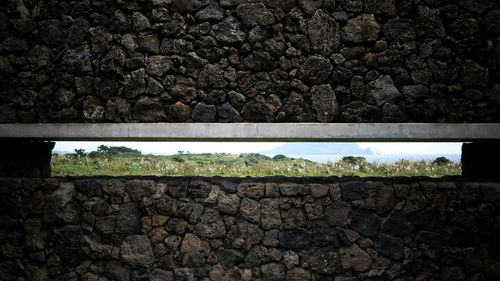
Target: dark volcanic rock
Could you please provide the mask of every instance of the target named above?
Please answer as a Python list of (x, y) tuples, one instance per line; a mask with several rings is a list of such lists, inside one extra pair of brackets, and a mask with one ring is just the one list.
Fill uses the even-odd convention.
[(235, 266), (239, 263), (242, 262), (245, 256), (240, 252), (232, 249), (228, 249), (222, 248), (216, 252), (219, 262), (223, 267), (223, 268), (227, 270)]
[(306, 81), (312, 84), (319, 84), (325, 81), (331, 73), (333, 69), (333, 67), (329, 59), (321, 56), (309, 56), (306, 60), (299, 68), (297, 74), (298, 78)]
[(330, 245), (337, 248), (340, 246), (338, 238), (335, 231), (329, 225), (324, 222), (318, 221), (314, 221), (312, 225), (313, 229), (314, 245), (316, 246), (323, 247), (330, 246)]
[(457, 2), (460, 6), (469, 11), (477, 13), (481, 13), (485, 10), (492, 7), (493, 5), (493, 1), (491, 0), (458, 0)]
[(403, 244), (401, 239), (392, 237), (381, 233), (379, 233), (376, 238), (374, 242), (374, 246), (377, 251), (393, 259), (400, 260), (404, 257), (404, 253)]
[(381, 232), (393, 236), (399, 236), (406, 235), (410, 233), (414, 230), (414, 226), (409, 222), (402, 216), (397, 214), (393, 214), (383, 221), (382, 225), (382, 229)]
[(296, 229), (282, 232), (279, 235), (280, 246), (284, 248), (290, 248), (294, 249), (309, 248), (311, 247), (312, 238), (310, 233), (304, 229), (300, 228)]
[(192, 113), (192, 120), (195, 122), (215, 122), (216, 120), (216, 113), (217, 113), (215, 105), (207, 105), (202, 103), (198, 103), (195, 107)]
[(379, 232), (381, 223), (381, 218), (375, 214), (369, 211), (362, 209), (352, 209), (350, 215), (350, 224), (352, 228), (364, 235), (369, 236), (375, 236)]
[(350, 42), (361, 43), (366, 42), (377, 41), (379, 34), (381, 28), (379, 24), (375, 19), (374, 14), (364, 14), (349, 20), (346, 25), (343, 29), (343, 39)]
[(427, 230), (429, 231), (440, 232), (443, 225), (443, 218), (439, 212), (435, 210), (431, 209), (427, 209), (420, 212), (415, 213), (409, 220), (414, 224), (416, 228), (421, 229)]
[(63, 34), (61, 21), (53, 19), (54, 20), (43, 20), (38, 23), (38, 40), (40, 44), (49, 46), (54, 47), (62, 43), (64, 39)]
[(340, 185), (341, 187), (343, 200), (349, 201), (363, 199), (365, 191), (364, 182), (354, 181), (353, 182), (349, 182), (341, 183)]
[(102, 194), (101, 190), (101, 186), (97, 181), (92, 179), (87, 179), (89, 180), (79, 180), (74, 182), (76, 190), (84, 194), (89, 198), (98, 196)]
[(310, 46), (312, 51), (320, 54), (327, 57), (334, 53), (338, 47), (340, 43), (340, 39), (339, 24), (333, 19), (325, 12), (321, 10), (317, 10), (314, 14), (308, 24), (308, 35), (310, 42)]
[(220, 8), (216, 1), (211, 1), (210, 4), (195, 14), (195, 18), (199, 21), (211, 21), (216, 22), (221, 21), (224, 17), (224, 9)]
[(161, 101), (157, 98), (150, 98), (146, 96), (142, 96), (136, 103), (133, 109), (133, 115), (132, 113), (133, 118), (141, 122), (157, 122), (165, 120), (166, 116)]
[(70, 49), (66, 51), (62, 58), (63, 65), (66, 70), (71, 73), (76, 74), (82, 74), (90, 72), (93, 70), (91, 62), (91, 56), (90, 49), (88, 45), (84, 45), (75, 49)]
[(286, 104), (283, 106), (281, 111), (277, 114), (276, 120), (280, 122), (311, 122), (316, 120), (316, 114), (314, 114), (314, 111), (310, 105), (306, 103), (302, 95), (295, 92), (292, 92)]
[(317, 121), (327, 123), (333, 122), (337, 120), (339, 113), (339, 106), (334, 92), (329, 84), (323, 84), (321, 85), (313, 86), (311, 89), (311, 93), (312, 107), (316, 112), (316, 117)]
[(231, 45), (239, 45), (243, 43), (246, 38), (246, 33), (241, 29), (240, 22), (236, 18), (232, 17), (228, 17), (222, 22), (213, 26), (212, 29), (214, 31), (215, 37), (218, 42), (222, 44)]
[(236, 13), (240, 18), (243, 24), (248, 27), (253, 27), (258, 25), (265, 26), (274, 24), (275, 20), (273, 14), (269, 11), (267, 9), (265, 5), (261, 3), (252, 3), (248, 4), (244, 4), (240, 5), (235, 9)]

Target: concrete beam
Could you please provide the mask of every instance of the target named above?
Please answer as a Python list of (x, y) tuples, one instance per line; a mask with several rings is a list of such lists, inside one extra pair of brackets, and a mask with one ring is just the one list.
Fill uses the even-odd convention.
[(0, 124), (0, 138), (17, 138), (59, 140), (132, 140), (155, 141), (171, 140), (182, 141), (324, 141), (456, 141), (471, 141), (485, 139), (500, 140), (500, 123), (460, 124), (444, 123), (58, 123), (56, 124)]

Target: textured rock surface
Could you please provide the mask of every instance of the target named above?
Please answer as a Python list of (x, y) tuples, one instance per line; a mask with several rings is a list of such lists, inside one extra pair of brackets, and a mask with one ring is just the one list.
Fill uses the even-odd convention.
[(8, 0), (0, 5), (0, 123), (145, 122), (440, 122), (500, 122), (498, 90), (500, 78), (500, 2), (491, 0), (428, 1), (364, 0), (132, 0), (80, 1), (68, 3), (59, 1)]
[(330, 280), (333, 275), (342, 280), (362, 280), (400, 280), (410, 275), (436, 280), (495, 280), (499, 278), (500, 248), (498, 241), (500, 190), (498, 182), (467, 182), (459, 178), (434, 179), (426, 178), (355, 178), (189, 178), (60, 178), (38, 179), (0, 178), (0, 274), (3, 280), (18, 280), (28, 276), (29, 280), (299, 280)]

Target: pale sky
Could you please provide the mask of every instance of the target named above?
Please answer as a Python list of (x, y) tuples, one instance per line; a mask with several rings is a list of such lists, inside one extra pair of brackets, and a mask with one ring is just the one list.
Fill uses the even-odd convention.
[[(222, 153), (222, 152), (234, 154), (258, 152), (268, 150), (283, 144), (279, 142), (90, 142), (78, 141), (79, 142), (58, 141), (53, 151), (74, 152), (74, 149), (83, 148), (87, 152), (97, 150), (97, 147), (102, 144), (108, 146), (124, 146), (139, 150), (144, 154), (156, 153), (167, 154), (175, 154), (181, 150), (185, 152), (198, 153)], [(403, 143), (385, 142), (363, 142), (357, 143), (360, 148), (371, 148), (374, 153), (379, 154), (434, 154), (438, 155), (455, 154), (461, 154), (461, 147), (462, 143), (432, 143), (428, 142), (424, 143), (415, 143), (407, 142)]]

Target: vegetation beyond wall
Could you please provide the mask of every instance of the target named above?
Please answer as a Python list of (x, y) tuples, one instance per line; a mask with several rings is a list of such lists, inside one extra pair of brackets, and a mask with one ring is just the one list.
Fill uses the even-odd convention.
[(493, 0), (219, 0), (82, 0), (75, 1), (30, 0), (4, 0), (0, 6), (0, 123), (29, 122), (346, 122), (499, 122), (500, 88), (500, 2)]
[(467, 182), (457, 177), (439, 179), (419, 178), (249, 178), (245, 179), (223, 178), (151, 178), (96, 178), (0, 179), (0, 275), (3, 280), (118, 280), (122, 281), (197, 280), (209, 281), (230, 280), (336, 280), (499, 280), (500, 274), (500, 184), (492, 182)]

